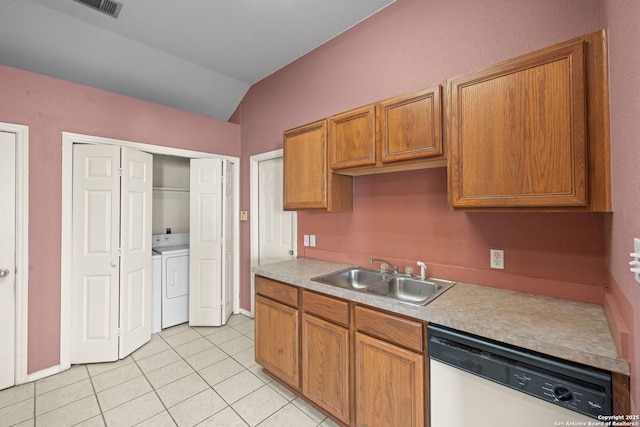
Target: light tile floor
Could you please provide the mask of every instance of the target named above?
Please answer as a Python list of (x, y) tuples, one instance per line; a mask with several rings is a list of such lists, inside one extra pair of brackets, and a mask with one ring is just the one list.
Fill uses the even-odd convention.
[(166, 329), (152, 336), (152, 340), (123, 360), (110, 363), (76, 365), (64, 372), (33, 382), (0, 391), (0, 426), (36, 426), (40, 427), (71, 426), (147, 426), (152, 427), (175, 426), (246, 426), (277, 427), (336, 426), (336, 424), (266, 375), (254, 361), (254, 320), (243, 315), (233, 315), (224, 327), (191, 327), (185, 324)]

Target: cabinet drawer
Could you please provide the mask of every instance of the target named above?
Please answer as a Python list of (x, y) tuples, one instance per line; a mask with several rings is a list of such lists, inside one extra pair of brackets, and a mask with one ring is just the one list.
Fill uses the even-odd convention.
[(293, 307), (298, 307), (299, 303), (298, 296), (298, 289), (299, 288), (259, 276), (255, 276), (255, 293), (267, 297), (271, 299)]
[(385, 313), (369, 309), (358, 305), (355, 310), (355, 324), (357, 330), (409, 349), (419, 353), (424, 353), (423, 330), (423, 324), (417, 321), (413, 321)]
[(338, 300), (334, 298), (303, 290), (302, 293), (302, 307), (303, 311), (310, 313), (316, 316), (335, 323), (348, 328), (349, 322), (349, 310), (347, 301)]

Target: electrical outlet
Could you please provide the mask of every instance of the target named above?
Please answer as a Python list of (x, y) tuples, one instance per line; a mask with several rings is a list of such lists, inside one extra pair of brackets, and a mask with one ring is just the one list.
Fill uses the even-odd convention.
[(305, 247), (308, 247), (310, 242), (309, 243), (310, 238), (309, 240), (309, 235), (304, 235), (303, 238), (303, 243)]
[(502, 250), (490, 249), (490, 267), (494, 269), (504, 269), (504, 251)]
[(314, 235), (310, 235), (310, 245), (311, 247), (315, 247), (316, 245), (316, 236)]
[(629, 255), (634, 259), (628, 264), (632, 267), (630, 269), (634, 274), (635, 281), (640, 284), (640, 238), (634, 238), (634, 251)]

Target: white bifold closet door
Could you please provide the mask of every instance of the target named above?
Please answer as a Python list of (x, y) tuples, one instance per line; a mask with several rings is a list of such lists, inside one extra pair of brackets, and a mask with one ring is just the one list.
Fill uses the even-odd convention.
[(111, 361), (123, 358), (150, 340), (151, 276), (151, 239), (152, 155), (129, 148), (106, 145), (73, 144), (73, 266), (71, 364)]
[(232, 266), (233, 255), (232, 212), (233, 164), (226, 160), (218, 159), (192, 159), (190, 165), (190, 259), (189, 324), (195, 326), (219, 326), (225, 324), (232, 312), (233, 271)]

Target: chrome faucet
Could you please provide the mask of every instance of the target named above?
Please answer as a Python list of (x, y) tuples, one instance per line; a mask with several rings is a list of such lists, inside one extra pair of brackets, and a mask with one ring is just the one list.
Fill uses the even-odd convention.
[(421, 269), (420, 276), (421, 280), (424, 280), (425, 278), (425, 272), (427, 268), (426, 264), (420, 261), (418, 261), (417, 264)]
[[(385, 260), (381, 259), (370, 259), (370, 264), (372, 264), (375, 262), (379, 262), (387, 264), (391, 266), (393, 270), (393, 274), (398, 274), (398, 266), (391, 263)], [(384, 273), (384, 271), (381, 267), (381, 272)]]

